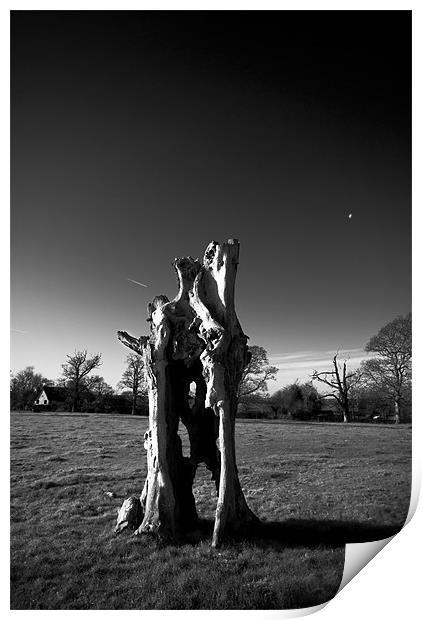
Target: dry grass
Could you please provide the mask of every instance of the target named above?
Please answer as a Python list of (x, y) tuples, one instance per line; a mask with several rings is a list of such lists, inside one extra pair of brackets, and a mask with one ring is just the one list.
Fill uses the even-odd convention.
[[(280, 424), (268, 422), (237, 421), (237, 449), (240, 478), (251, 507), (264, 524), (246, 540), (233, 540), (217, 551), (210, 550), (209, 525), (215, 506), (215, 491), (206, 469), (199, 469), (195, 485), (195, 495), (204, 526), (195, 543), (162, 547), (149, 537), (134, 537), (128, 532), (116, 537), (113, 531), (117, 511), (126, 496), (140, 492), (147, 469), (142, 439), (148, 420), (123, 416), (13, 413), (11, 419), (11, 607), (15, 609), (101, 609), (158, 608), (227, 609), (286, 608), (312, 606), (334, 597), (343, 573), (344, 543), (383, 538), (399, 530), (407, 515), (411, 480), (410, 428), (402, 427), (320, 424)], [(110, 499), (105, 493), (111, 491), (116, 495)]]

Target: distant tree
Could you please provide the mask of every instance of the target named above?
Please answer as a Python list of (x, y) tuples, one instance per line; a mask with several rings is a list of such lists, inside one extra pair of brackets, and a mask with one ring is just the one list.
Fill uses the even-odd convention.
[(304, 409), (306, 413), (311, 414), (315, 414), (321, 410), (321, 395), (312, 383), (310, 381), (305, 383), (299, 384), (302, 392), (304, 404)]
[(393, 403), (396, 423), (400, 423), (402, 418), (402, 411), (404, 406), (409, 403), (411, 391), (412, 357), (412, 328), (411, 313), (404, 316), (399, 316), (381, 328), (377, 334), (370, 339), (365, 348), (367, 352), (374, 353), (378, 356), (367, 360), (362, 363), (363, 376), (367, 385), (376, 387), (385, 393)]
[(86, 378), (85, 386), (93, 395), (97, 397), (101, 397), (113, 391), (113, 389), (110, 385), (106, 383), (103, 377), (98, 375), (93, 375)]
[(268, 395), (268, 381), (274, 379), (278, 371), (278, 368), (269, 364), (267, 351), (262, 347), (254, 345), (249, 347), (249, 351), (251, 355), (249, 364), (246, 366), (239, 384), (238, 395), (240, 401), (243, 402), (243, 400), (253, 394), (259, 394), (262, 396)]
[(320, 400), (320, 395), (314, 386), (309, 382), (300, 384), (297, 379), (294, 383), (290, 384), (275, 392), (271, 397), (270, 401), (274, 411), (285, 415), (289, 414), (293, 417), (309, 418), (321, 409)]
[(392, 403), (389, 399), (385, 391), (372, 384), (368, 384), (365, 380), (363, 373), (362, 376), (362, 382), (354, 392), (354, 405), (356, 410), (362, 415), (367, 418), (373, 418), (374, 414), (383, 417), (393, 413), (393, 408)]
[(298, 408), (302, 408), (303, 404), (303, 399), (298, 380), (295, 382), (284, 387), (274, 393), (271, 398), (271, 402), (278, 413), (285, 415), (295, 413)]
[(24, 369), (19, 371), (11, 376), (10, 387), (11, 408), (15, 410), (25, 410), (32, 409), (37, 394), (44, 385), (51, 385), (53, 382), (45, 378), (42, 374), (34, 372), (34, 366), (28, 366)]
[(94, 375), (86, 377), (85, 385), (84, 387), (87, 393), (87, 400), (90, 401), (90, 406), (96, 411), (105, 411), (109, 408), (112, 397), (114, 393), (113, 387), (105, 382), (104, 378), (98, 375)]
[(72, 396), (72, 412), (79, 410), (81, 392), (86, 386), (88, 375), (102, 364), (101, 359), (101, 354), (96, 354), (89, 357), (86, 350), (82, 351), (75, 351), (73, 355), (67, 355), (68, 361), (62, 365), (62, 376), (63, 382), (71, 392)]
[(126, 368), (118, 385), (121, 390), (127, 388), (130, 392), (132, 407), (132, 415), (136, 414), (138, 404), (141, 397), (146, 397), (147, 389), (146, 382), (144, 376), (144, 365), (141, 356), (134, 353), (127, 356), (126, 361)]
[(320, 372), (314, 371), (311, 377), (312, 380), (321, 382), (330, 388), (330, 392), (326, 394), (321, 395), (320, 398), (326, 398), (331, 397), (336, 400), (343, 415), (344, 422), (350, 422), (352, 419), (352, 400), (353, 392), (360, 382), (362, 373), (359, 369), (353, 372), (347, 372), (347, 362), (345, 360), (341, 369), (338, 363), (336, 354), (333, 359), (333, 370)]

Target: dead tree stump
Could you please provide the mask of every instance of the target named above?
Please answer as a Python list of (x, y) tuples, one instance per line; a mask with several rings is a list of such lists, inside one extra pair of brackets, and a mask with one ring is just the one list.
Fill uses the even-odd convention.
[[(235, 455), (235, 422), (238, 386), (249, 357), (246, 337), (237, 318), (234, 301), (235, 280), (239, 254), (239, 244), (236, 239), (220, 244), (214, 241), (207, 247), (202, 265), (190, 257), (175, 259), (174, 265), (179, 281), (179, 293), (172, 302), (164, 296), (157, 296), (148, 307), (151, 333), (149, 337), (134, 338), (125, 332), (118, 332), (119, 339), (128, 347), (142, 355), (147, 373), (149, 394), (149, 429), (144, 438), (147, 455), (148, 472), (141, 498), (144, 517), (136, 533), (150, 532), (169, 540), (177, 540), (195, 526), (197, 515), (192, 487), (198, 463), (203, 462), (212, 474), (218, 493), (212, 545), (218, 546), (227, 532), (234, 531), (258, 519), (248, 507), (239, 481)], [(178, 434), (179, 420), (186, 426), (190, 442), (190, 457), (183, 457), (181, 440)], [(194, 403), (189, 403), (189, 389), (192, 382), (196, 386)]]

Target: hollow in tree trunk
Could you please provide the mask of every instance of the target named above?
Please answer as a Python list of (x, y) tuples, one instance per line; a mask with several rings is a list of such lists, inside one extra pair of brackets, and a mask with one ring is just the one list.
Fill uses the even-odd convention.
[[(148, 307), (151, 333), (149, 337), (134, 338), (125, 332), (118, 332), (119, 339), (126, 345), (143, 356), (148, 379), (150, 428), (145, 435), (147, 454), (148, 472), (141, 498), (144, 516), (137, 533), (152, 532), (165, 539), (178, 539), (195, 526), (197, 515), (192, 487), (198, 463), (205, 463), (216, 485), (218, 496), (212, 544), (218, 546), (226, 534), (258, 520), (248, 507), (239, 481), (235, 455), (235, 422), (238, 386), (244, 369), (249, 361), (247, 338), (241, 328), (235, 311), (234, 298), (235, 281), (239, 252), (238, 240), (230, 240), (222, 245), (212, 241), (205, 252), (203, 264), (189, 257), (174, 260), (174, 265), (179, 281), (179, 293), (172, 302), (164, 296), (157, 296)], [(180, 421), (186, 426), (190, 442), (190, 455), (184, 456), (178, 431)], [(196, 397), (189, 399), (189, 388), (194, 383)]]

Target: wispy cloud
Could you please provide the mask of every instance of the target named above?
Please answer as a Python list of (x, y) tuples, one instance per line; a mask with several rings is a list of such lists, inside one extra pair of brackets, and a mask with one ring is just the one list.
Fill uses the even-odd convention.
[(16, 333), (25, 334), (29, 333), (26, 331), (13, 328), (11, 328), (10, 331)]
[(307, 358), (313, 355), (321, 353), (317, 351), (304, 351), (302, 352), (293, 353), (287, 354), (276, 354), (271, 356), (272, 363), (281, 362), (288, 360), (293, 360), (303, 358)]
[[(330, 367), (332, 364), (332, 357), (326, 357), (322, 358), (310, 360), (292, 361), (288, 361), (281, 363), (280, 362), (273, 364), (281, 370), (305, 369), (309, 369), (311, 371), (314, 369), (324, 367)], [(348, 361), (349, 365), (353, 365), (360, 364), (361, 361), (368, 357), (365, 355), (361, 355), (359, 356), (350, 356), (346, 358), (341, 358), (339, 357), (339, 361), (343, 361), (345, 359)]]
[(290, 367), (297, 365), (297, 367), (302, 367), (310, 365), (314, 363), (318, 364), (321, 362), (331, 361), (334, 354), (338, 353), (338, 360), (348, 360), (367, 357), (365, 351), (361, 348), (351, 348), (353, 349), (333, 350), (320, 350), (293, 352), (285, 354), (279, 354), (271, 355), (270, 358), (272, 364), (282, 366), (287, 365)]
[[(315, 350), (313, 351), (305, 351), (291, 352), (284, 354), (278, 354), (270, 356), (270, 362), (278, 368), (279, 372), (271, 387), (282, 386), (299, 379), (301, 381), (308, 381), (313, 371), (316, 370), (330, 369), (332, 366), (333, 355), (337, 353), (337, 350)], [(346, 360), (350, 369), (354, 369), (358, 367), (362, 361), (371, 357), (361, 348), (351, 348), (338, 351), (338, 361)]]
[(130, 278), (127, 278), (127, 280), (137, 285), (144, 287), (148, 287), (149, 286), (145, 284), (137, 281)]

